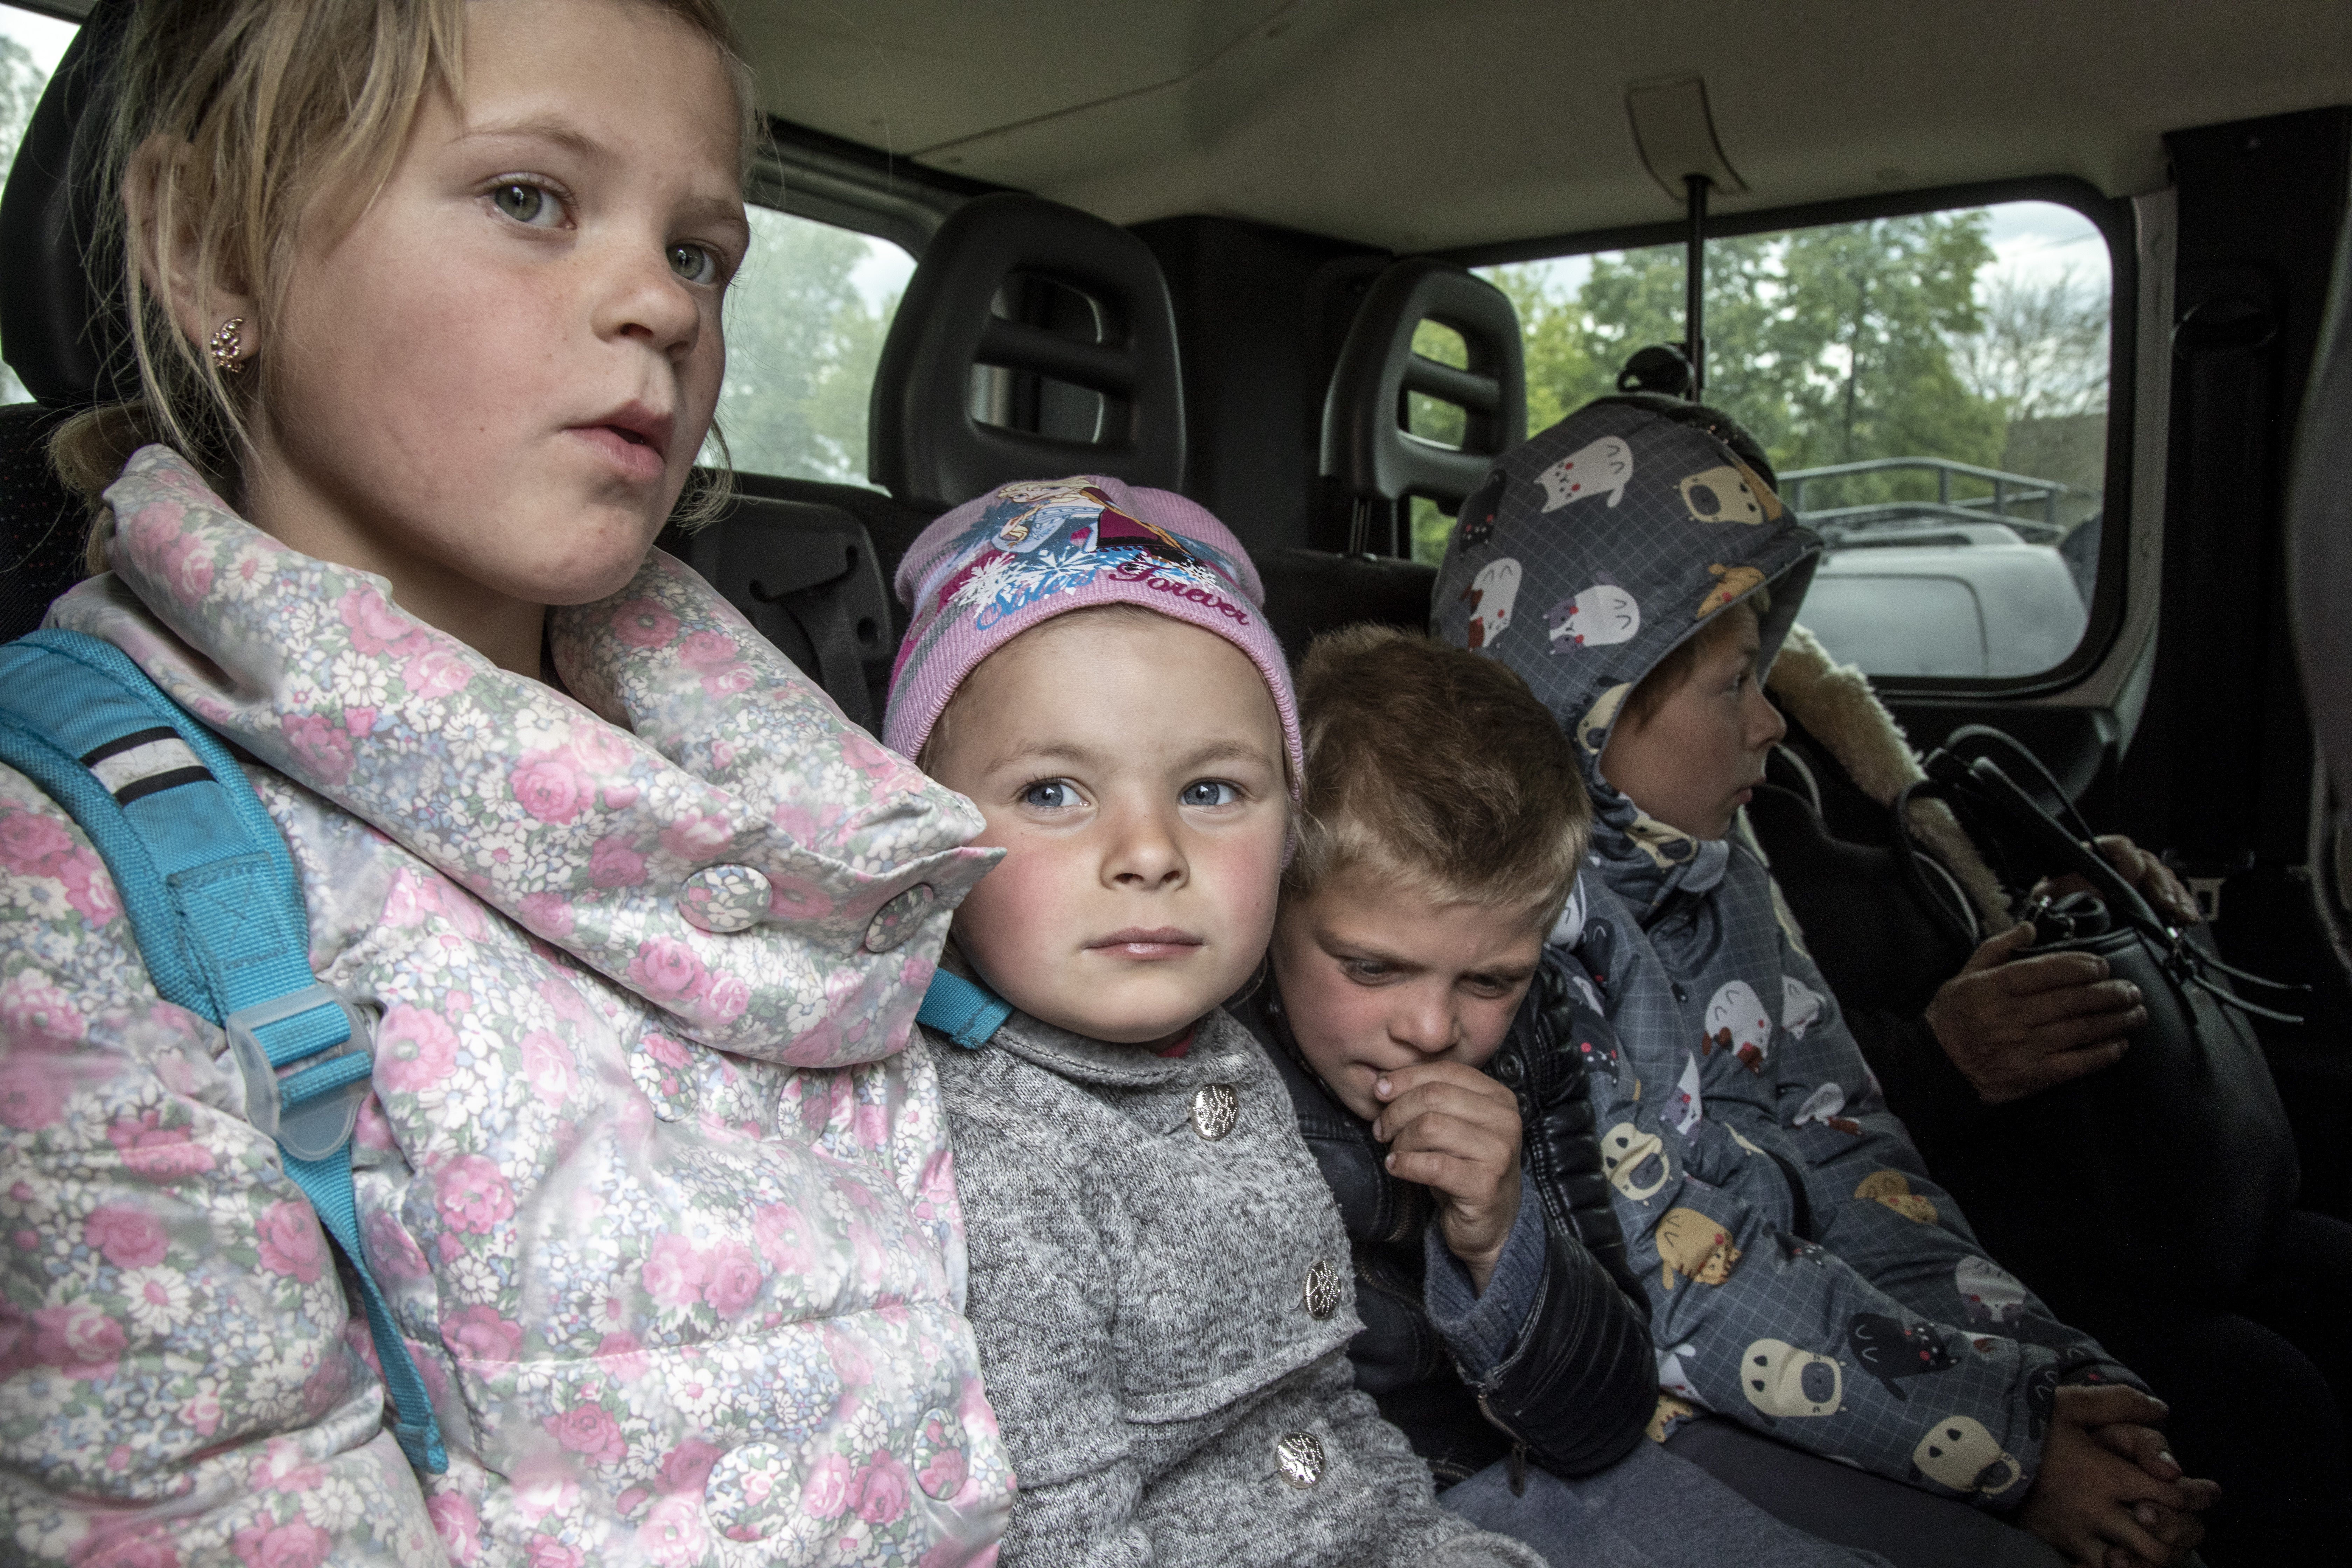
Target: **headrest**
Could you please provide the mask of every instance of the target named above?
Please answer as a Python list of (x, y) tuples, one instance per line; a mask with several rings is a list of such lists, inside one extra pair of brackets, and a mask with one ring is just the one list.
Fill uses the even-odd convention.
[[(869, 417), (869, 476), (902, 503), (944, 509), (981, 496), (1003, 483), (1084, 472), (1163, 489), (1181, 490), (1186, 457), (1181, 383), (1172, 305), (1163, 275), (1149, 248), (1129, 231), (1085, 212), (1025, 195), (1004, 193), (978, 197), (957, 208), (931, 238), (898, 309), (877, 370)], [(1104, 413), (1092, 441), (977, 420), (972, 414), (972, 371), (979, 364), (1100, 394)], [(1081, 296), (1091, 304), (1082, 336), (998, 314), (1000, 298), (1021, 293), (1023, 279), (1040, 279)]]
[[(1354, 499), (1393, 500), (1418, 494), (1453, 509), (1482, 484), (1496, 457), (1526, 438), (1524, 349), (1515, 309), (1499, 289), (1456, 265), (1426, 258), (1408, 258), (1392, 264), (1370, 289), (1343, 344), (1327, 396), (1322, 433), (1321, 474), (1339, 480)], [(1410, 435), (1402, 423), (1407, 392), (1417, 392), (1460, 406), (1466, 412), (1462, 448), (1457, 451)], [(1467, 349), (1468, 369), (1456, 369), (1413, 353), (1414, 330), (1426, 319), (1458, 331)]]
[(135, 374), (124, 374), (121, 301), (115, 291), (93, 289), (92, 275), (112, 277), (119, 262), (88, 257), (103, 203), (116, 199), (100, 182), (99, 170), (111, 105), (107, 79), (133, 10), (133, 0), (100, 0), (68, 47), (33, 113), (0, 199), (0, 337), (8, 364), (37, 400), (52, 405), (79, 405), (135, 394)]

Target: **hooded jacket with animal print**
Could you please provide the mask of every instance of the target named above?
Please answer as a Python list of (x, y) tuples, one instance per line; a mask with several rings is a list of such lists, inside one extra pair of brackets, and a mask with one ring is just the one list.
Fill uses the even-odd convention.
[(1554, 942), (1576, 948), (1620, 1039), (1614, 1074), (1594, 1071), (1595, 1109), (1628, 1253), (1646, 1274), (1663, 1401), (1653, 1435), (1708, 1411), (1926, 1489), (2007, 1510), (2030, 1490), (2059, 1384), (2133, 1380), (2090, 1338), (2058, 1322), (2024, 1286), (1987, 1259), (1956, 1204), (1937, 1185), (1883, 1098), (1742, 820), (1729, 838), (1704, 842), (1650, 817), (1602, 777), (1598, 762), (1632, 686), (1710, 617), (1770, 584), (1759, 665), (1769, 668), (1817, 563), (1822, 544), (1714, 432), (1641, 406), (1606, 401), (1588, 407), (1507, 455), (1468, 503), (1438, 578), (1433, 616), (1442, 636), (1507, 663), (1550, 706), (1577, 744), (1598, 816), (1590, 860)]

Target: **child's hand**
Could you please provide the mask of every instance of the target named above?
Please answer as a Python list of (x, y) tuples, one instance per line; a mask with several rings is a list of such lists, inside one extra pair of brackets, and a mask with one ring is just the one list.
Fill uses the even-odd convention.
[(2214, 1483), (2184, 1478), (2151, 1426), (2166, 1412), (2162, 1404), (2127, 1386), (2068, 1386), (2058, 1388), (2041, 1468), (2019, 1514), (2019, 1522), (2056, 1548), (2072, 1563), (2092, 1568), (2127, 1568), (2135, 1563), (2162, 1568), (2182, 1562), (2203, 1538), (2203, 1525), (2194, 1515), (2219, 1496)]
[(1384, 1107), (1371, 1126), (1375, 1140), (1391, 1145), (1386, 1168), (1398, 1178), (1428, 1185), (1436, 1195), (1442, 1235), (1483, 1293), (1517, 1215), (1521, 1187), (1519, 1155), (1523, 1131), (1512, 1091), (1478, 1069), (1458, 1061), (1420, 1062), (1386, 1073), (1375, 1081), (1375, 1093)]

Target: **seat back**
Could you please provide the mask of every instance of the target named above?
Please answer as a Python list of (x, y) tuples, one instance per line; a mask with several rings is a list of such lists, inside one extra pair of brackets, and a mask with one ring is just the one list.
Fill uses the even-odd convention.
[(1425, 634), (1429, 629), (1435, 568), (1402, 558), (1360, 554), (1351, 556), (1298, 548), (1282, 548), (1253, 553), (1265, 588), (1266, 618), (1294, 666), (1303, 658), (1310, 642), (1318, 636), (1354, 624), (1370, 622)]
[[(1141, 240), (1114, 223), (1025, 194), (1000, 193), (968, 201), (935, 232), (902, 299), (879, 360), (869, 415), (869, 475), (902, 504), (941, 511), (1010, 481), (1092, 472), (1162, 489), (1181, 489), (1184, 478), (1185, 439), (1181, 367), (1171, 298), (1158, 262)], [(985, 419), (973, 413), (975, 367), (995, 367), (1027, 391)], [(1061, 389), (1100, 396), (1091, 440), (1052, 416), (1094, 401)]]
[[(1452, 511), (1482, 483), (1496, 457), (1526, 438), (1525, 353), (1515, 309), (1499, 289), (1458, 266), (1428, 258), (1407, 258), (1393, 264), (1373, 283), (1344, 342), (1326, 398), (1320, 469), (1359, 500), (1395, 502), (1418, 494)], [(1417, 392), (1465, 409), (1464, 443), (1458, 451), (1410, 434), (1408, 397)], [(1468, 368), (1451, 367), (1413, 352), (1414, 333), (1423, 321), (1434, 321), (1459, 332), (1467, 349)]]
[(58, 479), (47, 459), (47, 440), (62, 419), (101, 396), (121, 395), (126, 363), (119, 310), (91, 278), (109, 269), (107, 259), (84, 264), (105, 194), (97, 176), (97, 140), (82, 128), (103, 126), (111, 111), (105, 95), (106, 71), (131, 16), (131, 0), (101, 0), (68, 46), (26, 125), (0, 201), (0, 336), (10, 367), (37, 401), (0, 408), (0, 643), (37, 628), (49, 603), (82, 575), (86, 511)]
[(9, 642), (37, 627), (50, 602), (81, 578), (86, 529), (84, 509), (59, 482), (47, 459), (47, 437), (63, 414), (36, 403), (0, 407), (0, 643)]
[(746, 494), (739, 496), (717, 521), (691, 534), (666, 530), (659, 545), (687, 563), (751, 621), (753, 627), (821, 685), (851, 721), (878, 732), (896, 646), (888, 590), (868, 531), (859, 519), (840, 507)]
[(137, 378), (127, 359), (121, 296), (93, 280), (113, 275), (120, 257), (90, 257), (103, 204), (114, 198), (99, 177), (104, 130), (112, 113), (107, 74), (134, 9), (130, 0), (101, 0), (70, 42), (32, 113), (0, 199), (0, 336), (9, 365), (36, 400), (50, 407), (75, 407), (133, 394)]

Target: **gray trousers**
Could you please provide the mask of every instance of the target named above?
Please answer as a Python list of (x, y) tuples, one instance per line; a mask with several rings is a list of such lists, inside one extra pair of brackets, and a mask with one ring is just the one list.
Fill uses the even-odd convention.
[(1524, 1471), (1524, 1492), (1514, 1494), (1507, 1465), (1499, 1462), (1439, 1494), (1439, 1503), (1486, 1530), (1514, 1537), (1538, 1550), (1553, 1568), (1886, 1568), (1884, 1557), (1826, 1543), (1770, 1515), (1696, 1466), (1645, 1440), (1619, 1463), (1593, 1476), (1565, 1481), (1530, 1465)]

